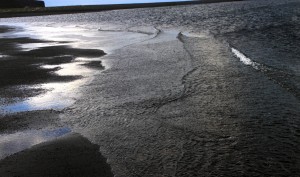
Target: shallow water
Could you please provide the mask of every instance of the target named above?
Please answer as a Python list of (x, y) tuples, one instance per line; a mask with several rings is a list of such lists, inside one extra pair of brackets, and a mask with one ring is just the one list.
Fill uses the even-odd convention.
[[(84, 28), (71, 26), (62, 28), (63, 27), (40, 26), (19, 24), (13, 28), (23, 28), (23, 30), (4, 36), (8, 38), (12, 37), (29, 37), (35, 39), (41, 39), (47, 41), (53, 41), (55, 42), (39, 43), (27, 43), (18, 45), (22, 51), (30, 51), (41, 48), (53, 46), (60, 46), (68, 44), (69, 45), (76, 48), (101, 49), (108, 53), (112, 51), (147, 39), (154, 35), (156, 31), (154, 28), (143, 33), (134, 30), (128, 31), (114, 31), (102, 29), (95, 29), (89, 30)], [(77, 57), (70, 63), (55, 65), (41, 65), (40, 67), (44, 69), (59, 69), (52, 73), (59, 76), (79, 76), (84, 78), (70, 82), (60, 83), (43, 83), (38, 85), (28, 86), (27, 88), (41, 89), (46, 90), (46, 93), (41, 94), (34, 97), (27, 98), (23, 101), (7, 105), (0, 106), (1, 112), (5, 114), (28, 111), (49, 109), (60, 110), (73, 104), (80, 95), (78, 88), (92, 81), (92, 76), (101, 71), (94, 68), (86, 67), (84, 65), (89, 62), (94, 61), (100, 61), (104, 69), (108, 69), (109, 65), (101, 57), (97, 58), (83, 57)], [(14, 24), (5, 24), (9, 26)]]

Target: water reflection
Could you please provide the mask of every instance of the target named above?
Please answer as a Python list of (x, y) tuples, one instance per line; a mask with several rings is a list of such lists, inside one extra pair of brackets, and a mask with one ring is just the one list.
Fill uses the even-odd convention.
[(64, 128), (60, 128), (52, 130), (46, 130), (48, 129), (40, 130), (30, 130), (22, 132), (18, 132), (13, 134), (4, 134), (0, 135), (0, 159), (2, 159), (10, 155), (23, 150), (31, 147), (35, 145), (43, 142), (48, 141), (66, 134), (70, 133), (72, 131), (67, 127), (62, 127)]
[(43, 47), (48, 47), (62, 45), (66, 45), (64, 44), (63, 44), (56, 42), (48, 42), (46, 43), (29, 43), (21, 44), (17, 45), (23, 50), (21, 51), (28, 51), (36, 49)]
[(0, 59), (8, 57), (7, 55), (2, 55), (0, 52)]
[[(146, 27), (139, 29), (134, 30), (126, 29), (120, 29), (116, 25), (115, 27), (103, 25), (99, 28), (99, 24), (89, 24), (89, 26), (83, 25), (79, 25), (75, 26), (66, 24), (58, 26), (55, 24), (34, 24), (30, 25), (22, 24), (9, 24), (12, 25), (19, 25), (27, 30), (24, 31), (20, 31), (14, 34), (15, 36), (22, 37), (27, 37), (46, 40), (50, 41), (54, 41), (58, 42), (54, 45), (58, 45), (62, 42), (68, 42), (68, 44), (75, 48), (98, 49), (103, 50), (107, 53), (135, 43), (143, 41), (153, 37), (156, 34), (157, 30), (152, 27)], [(21, 46), (28, 47), (28, 44)]]
[[(77, 26), (64, 24), (56, 25), (58, 24), (8, 24), (5, 25), (15, 26), (17, 30), (6, 34), (5, 38), (14, 37), (25, 37), (35, 39), (40, 39), (51, 42), (39, 43), (27, 43), (19, 45), (22, 51), (28, 51), (44, 47), (54, 46), (68, 43), (69, 46), (73, 48), (86, 49), (96, 49), (103, 50), (107, 53), (128, 46), (132, 44), (150, 39), (157, 35), (157, 30), (152, 27), (143, 27), (136, 29), (115, 29), (111, 26), (107, 26), (103, 25), (99, 28), (98, 24), (90, 25)], [(101, 58), (90, 58), (78, 57), (71, 61), (71, 63), (55, 65), (42, 65), (41, 68), (50, 69), (59, 69), (53, 73), (59, 76), (79, 76), (83, 78), (70, 82), (49, 83), (31, 86), (26, 86), (29, 88), (33, 87), (43, 89), (47, 91), (46, 93), (35, 97), (30, 97), (23, 101), (14, 104), (2, 106), (0, 107), (0, 111), (5, 114), (9, 113), (49, 109), (60, 110), (73, 104), (80, 95), (79, 87), (92, 81), (93, 76), (100, 72), (101, 72), (102, 66), (98, 71), (90, 67), (84, 66), (84, 64), (93, 61), (97, 61), (106, 67), (107, 62)]]
[[(35, 86), (30, 87), (33, 88), (41, 88), (49, 91), (44, 94), (39, 96), (28, 98), (27, 100), (10, 105), (5, 106), (1, 108), (3, 113), (9, 113), (29, 111), (37, 110), (50, 109), (59, 110), (64, 108), (73, 104), (78, 96), (80, 96), (80, 93), (77, 88), (92, 79), (87, 77), (86, 77), (81, 79), (70, 82), (62, 83), (50, 83), (42, 84)], [(64, 64), (58, 65), (45, 65), (41, 67), (46, 68), (54, 68), (59, 67), (62, 68), (54, 73), (62, 76), (77, 75), (86, 76), (93, 72), (85, 67), (81, 66), (82, 62), (77, 62), (75, 63)]]

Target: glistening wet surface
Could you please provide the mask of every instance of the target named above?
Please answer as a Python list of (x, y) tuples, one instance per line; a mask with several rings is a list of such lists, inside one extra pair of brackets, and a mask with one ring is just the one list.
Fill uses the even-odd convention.
[(253, 65), (260, 65), (259, 70), (267, 75), (268, 77), (276, 82), (292, 94), (294, 94), (300, 100), (300, 58), (299, 60), (300, 52), (300, 48), (298, 44), (300, 43), (300, 32), (299, 34), (300, 25), (296, 24), (292, 24), (288, 25), (271, 27), (249, 31), (250, 30), (243, 30), (236, 33), (229, 33), (225, 35), (227, 40), (229, 44), (240, 49), (243, 53), (251, 58), (251, 60), (254, 60), (251, 65), (256, 62), (257, 63)]
[[(76, 85), (78, 88), (80, 82), (79, 78), (83, 77), (87, 72), (84, 68), (80, 68), (80, 63), (75, 63), (69, 64), (78, 56), (87, 56), (100, 57), (104, 55), (104, 52), (100, 50), (93, 50), (73, 49), (65, 45), (61, 46), (49, 41), (17, 36), (17, 33), (21, 31), (20, 28), (13, 33), (12, 27), (8, 36), (1, 39), (1, 43), (7, 47), (1, 48), (1, 51), (7, 55), (2, 57), (1, 74), (1, 113), (7, 113), (45, 109), (61, 109), (72, 103), (72, 99), (75, 99), (68, 92), (75, 91)], [(42, 66), (47, 64), (56, 66), (46, 68)], [(26, 51), (22, 45), (25, 45)], [(73, 72), (68, 71), (73, 69)], [(56, 98), (62, 98), (60, 100)]]
[[(86, 83), (91, 82), (92, 76), (95, 72), (100, 72), (105, 69), (104, 62), (101, 58), (105, 53), (100, 48), (104, 48), (110, 51), (151, 37), (152, 33), (145, 33), (120, 31), (100, 30), (94, 29), (94, 33), (86, 33), (87, 30), (82, 28), (70, 28), (26, 26), (10, 27), (9, 34), (3, 33), (4, 38), (0, 41), (10, 49), (3, 51), (6, 55), (2, 55), (2, 75), (3, 79), (2, 88), (2, 103), (7, 104), (1, 106), (0, 110), (4, 114), (27, 111), (51, 109), (60, 110), (73, 104), (80, 94), (77, 89)], [(21, 92), (20, 86), (28, 92), (36, 93), (36, 97), (33, 93), (28, 97), (22, 93), (18, 94), (10, 94), (13, 88), (17, 92)], [(118, 40), (129, 41), (121, 43), (111, 38), (119, 38), (123, 36)], [(18, 29), (14, 33), (13, 28)], [(43, 92), (34, 90), (43, 90)]]
[[(94, 28), (94, 33), (83, 32), (87, 29), (77, 28), (69, 28), (26, 26), (20, 25), (18, 26), (2, 26), (0, 29), (3, 29), (1, 34), (3, 38), (0, 41), (3, 44), (1, 58), (1, 78), (0, 93), (1, 97), (0, 116), (4, 118), (7, 114), (12, 120), (5, 120), (0, 131), (5, 131), (1, 135), (0, 147), (1, 151), (0, 158), (4, 158), (12, 154), (31, 147), (34, 145), (59, 137), (71, 131), (69, 128), (49, 128), (47, 123), (42, 123), (42, 127), (31, 128), (32, 121), (43, 122), (41, 119), (47, 119), (47, 115), (41, 114), (46, 118), (41, 118), (37, 116), (38, 120), (33, 119), (32, 116), (24, 116), (19, 118), (20, 113), (29, 111), (48, 110), (61, 110), (71, 105), (80, 97), (81, 93), (79, 89), (85, 85), (91, 83), (93, 76), (110, 67), (103, 58), (105, 54), (100, 48), (104, 47), (110, 51), (150, 38), (156, 33), (155, 29), (151, 29), (154, 33), (149, 33), (118, 31), (102, 31)], [(8, 128), (13, 122), (22, 124), (12, 130)], [(113, 37), (124, 41), (123, 44), (110, 38)], [(6, 131), (11, 131), (16, 133), (7, 134)], [(53, 34), (53, 30), (60, 33)], [(18, 128), (22, 128), (19, 131), (15, 132)], [(50, 123), (52, 118), (48, 117)], [(25, 124), (20, 123), (24, 120)]]
[[(41, 84), (33, 86), (27, 86), (27, 89), (40, 89), (44, 90), (44, 93), (31, 97), (27, 98), (23, 101), (4, 106), (0, 107), (4, 113), (11, 113), (28, 111), (39, 110), (45, 110), (49, 109), (60, 110), (74, 103), (79, 94), (76, 90), (82, 85), (88, 82), (91, 78), (80, 78), (72, 82), (49, 83)], [(61, 68), (57, 71), (54, 73), (60, 76), (65, 76), (76, 75), (81, 77), (85, 76), (87, 77), (92, 71), (87, 69), (83, 66), (80, 66), (84, 63), (77, 62), (75, 63), (64, 64), (58, 65), (43, 65), (42, 67), (46, 69), (57, 68)]]
[[(98, 39), (97, 34), (108, 34), (114, 41), (119, 39), (111, 34), (122, 32), (126, 33), (133, 28), (137, 29), (147, 26), (161, 31), (154, 36), (138, 33), (146, 38), (129, 44), (130, 38), (116, 44), (117, 48), (104, 57), (109, 66), (105, 71), (95, 74), (93, 82), (85, 86), (80, 99), (66, 110), (62, 111), (60, 119), (72, 128), (75, 132), (79, 132), (101, 147), (101, 152), (107, 157), (116, 177), (139, 176), (147, 177), (160, 176), (181, 177), (204, 176), (294, 176), (299, 176), (300, 152), (299, 148), (300, 106), (297, 83), (299, 57), (298, 36), (300, 5), (299, 0), (253, 0), (248, 1), (201, 5), (125, 10), (80, 14), (27, 18), (0, 19), (0, 21), (19, 22), (38, 24), (46, 23), (51, 27), (77, 26), (89, 32), (89, 38), (81, 37), (81, 39)], [(85, 46), (98, 43), (94, 41), (81, 44)], [(183, 32), (189, 30), (191, 36)], [(128, 45), (121, 45), (128, 40)], [(75, 38), (78, 34), (69, 36)]]
[(0, 137), (0, 159), (2, 159), (6, 157), (15, 153), (31, 147), (37, 144), (51, 140), (69, 133), (71, 132), (71, 129), (66, 127), (62, 127), (62, 128), (53, 129), (31, 130), (9, 134), (1, 134)]

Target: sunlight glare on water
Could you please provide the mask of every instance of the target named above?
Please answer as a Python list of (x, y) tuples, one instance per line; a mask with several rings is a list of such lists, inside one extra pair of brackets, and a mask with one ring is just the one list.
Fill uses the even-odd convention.
[(54, 138), (62, 136), (71, 132), (71, 129), (67, 127), (57, 128), (59, 129), (49, 130), (45, 130), (47, 129), (41, 130), (30, 130), (22, 132), (19, 132), (11, 134), (4, 134), (0, 135), (0, 159), (2, 159), (10, 155), (23, 150), (37, 144), (54, 139)]
[[(155, 29), (147, 29), (151, 31), (149, 34), (145, 32), (139, 32), (116, 30), (106, 30), (104, 25), (100, 27), (95, 26), (91, 29), (87, 29), (83, 27), (64, 24), (59, 26), (46, 24), (35, 24), (29, 25), (19, 24), (21, 28), (27, 30), (21, 30), (14, 33), (14, 36), (23, 37), (29, 37), (35, 39), (42, 39), (50, 42), (42, 43), (32, 43), (20, 44), (19, 47), (24, 51), (31, 51), (39, 48), (62, 45), (70, 46), (71, 48), (86, 49), (93, 49), (104, 50), (107, 54), (114, 50), (122, 48), (138, 42), (146, 40), (155, 36)], [(22, 101), (8, 105), (2, 106), (0, 108), (0, 112), (5, 114), (28, 111), (49, 109), (60, 110), (72, 105), (80, 95), (79, 87), (92, 82), (93, 76), (102, 70), (97, 71), (84, 66), (87, 62), (95, 61), (99, 61), (108, 69), (107, 63), (103, 57), (92, 58), (86, 57), (75, 57), (70, 63), (54, 65), (41, 65), (40, 67), (44, 69), (53, 69), (57, 68), (58, 70), (52, 73), (61, 76), (77, 76), (80, 78), (71, 82), (67, 82), (47, 83), (30, 86), (26, 86), (29, 88), (40, 88), (46, 91), (46, 92), (40, 95), (26, 99)]]
[[(45, 94), (38, 96), (30, 98), (28, 100), (4, 107), (3, 110), (6, 112), (21, 112), (31, 110), (54, 109), (61, 109), (65, 107), (69, 106), (74, 103), (79, 94), (77, 91), (77, 88), (85, 83), (87, 83), (89, 79), (87, 77), (82, 79), (76, 80), (72, 82), (62, 83), (50, 83), (42, 84), (35, 87), (41, 88), (47, 90)], [(55, 73), (61, 76), (79, 75), (86, 76), (92, 71), (82, 66), (80, 61), (76, 63), (65, 64), (59, 65), (46, 65), (41, 67), (45, 68), (49, 68), (58, 67), (62, 68)]]

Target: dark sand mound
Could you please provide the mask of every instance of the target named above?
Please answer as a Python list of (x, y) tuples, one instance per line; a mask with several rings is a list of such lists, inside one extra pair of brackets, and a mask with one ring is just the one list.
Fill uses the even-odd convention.
[(10, 177), (14, 176), (23, 177), (66, 177), (70, 176), (75, 177), (113, 177), (110, 166), (106, 163), (106, 159), (99, 153), (99, 146), (91, 143), (86, 139), (78, 134), (71, 134), (61, 138), (48, 142), (37, 145), (27, 150), (18, 153), (6, 158), (0, 162), (0, 177)]

